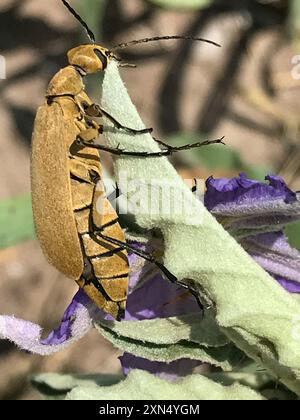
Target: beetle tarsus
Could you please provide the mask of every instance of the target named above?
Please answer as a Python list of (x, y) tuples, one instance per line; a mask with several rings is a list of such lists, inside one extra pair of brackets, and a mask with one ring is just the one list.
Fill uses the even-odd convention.
[(161, 146), (166, 148), (162, 150), (163, 152), (171, 154), (182, 151), (189, 150), (196, 148), (200, 148), (200, 147), (212, 145), (217, 144), (221, 144), (226, 145), (223, 140), (225, 139), (225, 135), (223, 137), (218, 139), (212, 140), (206, 140), (201, 142), (197, 142), (176, 147), (168, 145), (168, 144), (160, 140), (153, 137), (154, 140)]

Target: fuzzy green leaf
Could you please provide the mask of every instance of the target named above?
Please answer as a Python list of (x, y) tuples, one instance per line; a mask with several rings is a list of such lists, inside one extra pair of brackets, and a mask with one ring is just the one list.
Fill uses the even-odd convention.
[(128, 375), (127, 379), (114, 386), (108, 387), (78, 387), (74, 389), (67, 395), (66, 400), (263, 400), (264, 398), (254, 391), (244, 386), (237, 384), (230, 386), (223, 386), (210, 380), (204, 376), (198, 375), (192, 375), (177, 383), (172, 383), (154, 376), (146, 372), (135, 370)]
[[(215, 310), (216, 319), (219, 326), (226, 335), (230, 339), (249, 356), (269, 370), (292, 390), (300, 395), (300, 342), (299, 331), (300, 305), (243, 250), (193, 195), (166, 158), (135, 158), (126, 156), (116, 160), (116, 171), (119, 187), (131, 203), (131, 211), (135, 214), (136, 222), (143, 228), (161, 230), (165, 243), (164, 263), (177, 278), (197, 290), (202, 300)], [(115, 62), (108, 67), (103, 84), (103, 106), (112, 115), (125, 125), (139, 129), (144, 125), (131, 101), (120, 77)], [(111, 129), (105, 133), (109, 146), (139, 151), (157, 151), (159, 148), (150, 135), (132, 136), (120, 131)], [(155, 194), (150, 207), (145, 200), (160, 188), (160, 194)], [(166, 206), (170, 206), (169, 212)]]
[(235, 372), (216, 372), (205, 374), (208, 378), (224, 385), (231, 385), (235, 383), (239, 383), (246, 386), (256, 390), (259, 390), (268, 383), (272, 382), (270, 375), (266, 372), (253, 372), (253, 373), (245, 371), (237, 371), (239, 372), (233, 371)]
[(243, 355), (236, 347), (231, 344), (216, 348), (211, 347), (207, 348), (198, 344), (187, 341), (182, 341), (178, 343), (161, 345), (135, 340), (120, 336), (108, 329), (97, 325), (96, 327), (102, 335), (121, 351), (130, 353), (137, 356), (153, 361), (164, 362), (169, 363), (176, 360), (187, 358), (192, 360), (196, 360), (216, 366), (221, 368), (225, 371), (231, 371), (241, 360)]
[(36, 375), (32, 379), (32, 383), (35, 385), (44, 385), (48, 387), (53, 390), (66, 392), (78, 386), (109, 386), (118, 382), (123, 379), (123, 375), (109, 375), (111, 374), (103, 375), (74, 375), (50, 373), (45, 373)]
[(212, 317), (206, 315), (204, 318), (201, 314), (195, 314), (152, 320), (120, 322), (107, 321), (103, 320), (99, 322), (100, 326), (110, 330), (119, 336), (147, 343), (151, 343), (161, 345), (175, 344), (184, 340), (199, 344), (205, 347), (221, 347), (228, 344), (228, 338), (220, 331)]
[(246, 386), (262, 394), (266, 398), (270, 400), (293, 400), (297, 399), (296, 395), (283, 386), (278, 383), (278, 381), (273, 380), (271, 376), (265, 371), (261, 371), (251, 372), (246, 369), (244, 371), (230, 372), (213, 372), (204, 375), (214, 381), (223, 385), (232, 385), (236, 383)]
[(123, 375), (111, 375), (107, 374), (99, 375), (67, 375), (51, 373), (46, 373), (40, 374), (34, 376), (31, 380), (32, 385), (43, 395), (49, 399), (63, 399), (68, 392), (77, 387), (92, 387), (109, 386), (114, 385), (124, 379)]
[(0, 249), (4, 249), (35, 238), (35, 234), (31, 204), (31, 197), (28, 195), (23, 196), (10, 199), (0, 202)]

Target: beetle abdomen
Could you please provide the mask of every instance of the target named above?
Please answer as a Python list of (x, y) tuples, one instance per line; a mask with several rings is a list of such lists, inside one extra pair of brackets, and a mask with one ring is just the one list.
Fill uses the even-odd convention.
[[(119, 223), (117, 214), (107, 199), (101, 177), (101, 169), (95, 170), (95, 166), (85, 162), (86, 172), (82, 168), (83, 162), (79, 163), (76, 158), (71, 163), (71, 181), (74, 215), (83, 252), (85, 269), (78, 283), (83, 288), (85, 292), (98, 306), (118, 319), (122, 318), (126, 307), (127, 294), (129, 279), (129, 266), (127, 252), (122, 248), (105, 241), (97, 236), (97, 231), (110, 238), (125, 242), (125, 235)], [(95, 185), (90, 181), (90, 177), (85, 174), (91, 171), (97, 180)], [(88, 148), (84, 151), (88, 156)]]

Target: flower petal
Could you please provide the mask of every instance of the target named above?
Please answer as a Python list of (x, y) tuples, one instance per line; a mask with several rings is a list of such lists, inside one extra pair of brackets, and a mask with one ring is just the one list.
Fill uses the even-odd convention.
[(195, 368), (203, 364), (202, 362), (196, 360), (184, 359), (177, 360), (170, 363), (159, 362), (155, 362), (139, 357), (133, 355), (128, 353), (124, 353), (123, 356), (119, 357), (122, 366), (123, 372), (126, 376), (134, 369), (138, 369), (143, 370), (156, 375), (163, 379), (171, 381), (177, 380), (181, 377), (184, 377), (192, 374)]
[(225, 228), (231, 231), (241, 229), (254, 229), (265, 228), (265, 231), (279, 230), (283, 225), (300, 219), (300, 207), (299, 196), (289, 189), (282, 178), (275, 176), (266, 176), (267, 184), (259, 181), (248, 179), (245, 174), (240, 174), (239, 178), (227, 179), (215, 179), (211, 177), (206, 181), (207, 191), (205, 195), (205, 205), (221, 222)]
[(279, 231), (274, 233), (261, 234), (254, 236), (250, 236), (242, 240), (241, 244), (254, 259), (261, 266), (275, 278), (289, 291), (296, 293), (300, 293), (300, 252), (289, 245), (287, 238), (283, 232)]
[(131, 293), (128, 298), (125, 319), (127, 321), (163, 318), (201, 311), (194, 297), (185, 289), (177, 285), (171, 283), (167, 280), (163, 278), (161, 274), (156, 272), (155, 275)]
[[(125, 321), (132, 321), (149, 319), (172, 317), (201, 311), (195, 299), (190, 292), (182, 287), (172, 283), (163, 277), (160, 271), (152, 264), (145, 261), (131, 252), (129, 252), (129, 261), (131, 269), (129, 292), (125, 317)], [(155, 250), (153, 244), (149, 243), (131, 242), (130, 240), (129, 244), (140, 251), (151, 254), (159, 248), (158, 243)]]
[(81, 338), (91, 329), (92, 325), (91, 316), (88, 309), (89, 304), (89, 300), (84, 293), (80, 290), (75, 296), (72, 302), (65, 313), (61, 326), (50, 334), (47, 339), (42, 339), (43, 330), (39, 325), (23, 320), (15, 318), (14, 316), (0, 316), (0, 338), (10, 340), (22, 349), (41, 355), (48, 355), (60, 351)]
[(288, 280), (277, 276), (275, 276), (276, 280), (281, 284), (283, 288), (285, 288), (289, 293), (300, 294), (300, 283), (293, 281)]
[[(129, 252), (129, 259), (133, 274), (130, 278), (130, 287), (125, 318), (126, 321), (146, 320), (171, 317), (189, 313), (199, 313), (200, 309), (194, 297), (185, 289), (166, 280), (154, 266), (136, 257), (136, 255)], [(183, 359), (174, 361), (170, 363), (151, 361), (125, 352), (124, 355), (119, 358), (125, 375), (128, 375), (131, 370), (136, 369), (142, 369), (168, 380), (174, 380), (188, 375), (192, 373), (195, 367), (203, 363), (197, 360)], [(155, 249), (149, 244), (143, 244), (136, 242), (129, 243), (139, 250), (150, 253)]]
[(280, 199), (289, 204), (297, 201), (296, 194), (289, 189), (281, 177), (268, 175), (265, 179), (270, 182), (268, 184), (255, 180), (248, 179), (245, 173), (241, 173), (239, 177), (230, 179), (215, 179), (211, 177), (206, 181), (207, 188), (207, 192), (205, 196), (205, 205), (210, 210), (215, 210), (220, 205), (228, 208), (234, 210), (237, 205), (245, 205), (254, 201), (271, 201)]

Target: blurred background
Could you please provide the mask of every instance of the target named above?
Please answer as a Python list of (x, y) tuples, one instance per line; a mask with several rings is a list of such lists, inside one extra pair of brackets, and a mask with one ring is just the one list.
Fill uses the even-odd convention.
[[(282, 175), (293, 189), (300, 190), (299, 96), (300, 92), (300, 1), (294, 0), (73, 0), (72, 4), (90, 24), (101, 44), (109, 47), (121, 42), (151, 36), (176, 34), (206, 37), (222, 44), (222, 49), (200, 43), (174, 42), (143, 45), (127, 51), (121, 56), (127, 61), (138, 65), (137, 69), (123, 69), (122, 74), (131, 95), (147, 126), (154, 126), (156, 137), (177, 145), (196, 140), (226, 136), (227, 147), (214, 147), (178, 155), (173, 160), (175, 165), (186, 177), (235, 176), (241, 171), (261, 180), (268, 172)], [(84, 31), (58, 0), (0, 0), (0, 50), (2, 67), (0, 75), (0, 314), (11, 314), (40, 324), (48, 331), (57, 325), (76, 288), (72, 281), (65, 279), (47, 263), (34, 236), (30, 203), (30, 146), (34, 117), (38, 106), (42, 103), (47, 83), (58, 70), (67, 64), (66, 51), (74, 46), (86, 42)], [(31, 399), (39, 397), (29, 384), (30, 375), (36, 372), (108, 373), (117, 371), (119, 367), (116, 351), (93, 331), (76, 345), (52, 357), (44, 358), (22, 353), (9, 343), (0, 340), (0, 399)], [(96, 102), (100, 102), (101, 90), (101, 75), (89, 79), (88, 91)], [(297, 224), (288, 229), (293, 245), (300, 247), (300, 230)], [(111, 168), (110, 157), (103, 158), (107, 168)]]

